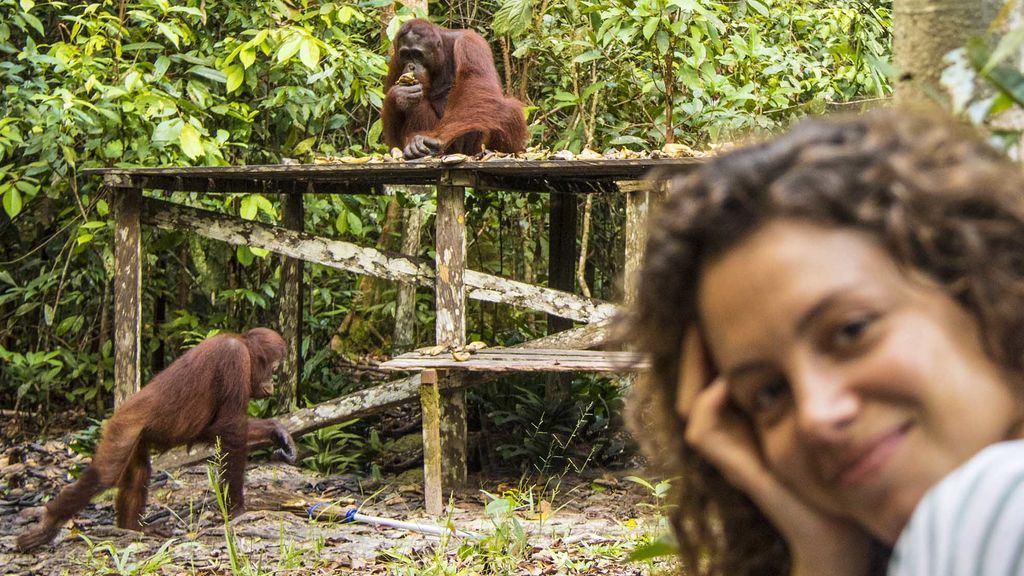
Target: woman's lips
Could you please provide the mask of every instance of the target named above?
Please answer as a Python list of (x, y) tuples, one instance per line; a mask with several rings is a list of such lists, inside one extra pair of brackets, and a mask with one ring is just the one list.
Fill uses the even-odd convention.
[(890, 460), (905, 438), (910, 427), (909, 423), (905, 424), (871, 441), (846, 465), (842, 468), (837, 476), (838, 484), (845, 487), (853, 487), (865, 484), (875, 476)]

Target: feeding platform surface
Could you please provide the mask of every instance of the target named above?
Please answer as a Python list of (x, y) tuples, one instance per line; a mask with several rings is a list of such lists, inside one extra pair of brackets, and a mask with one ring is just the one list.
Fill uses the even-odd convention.
[(448, 164), (440, 161), (384, 162), (357, 164), (292, 164), (210, 167), (140, 168), (104, 168), (83, 170), (84, 175), (101, 175), (107, 187), (231, 193), (241, 192), (382, 194), (384, 185), (440, 184), (497, 190), (566, 193), (593, 193), (618, 191), (617, 182), (641, 179), (655, 168), (695, 168), (704, 162), (702, 158), (648, 158), (644, 159), (506, 160), (470, 161)]

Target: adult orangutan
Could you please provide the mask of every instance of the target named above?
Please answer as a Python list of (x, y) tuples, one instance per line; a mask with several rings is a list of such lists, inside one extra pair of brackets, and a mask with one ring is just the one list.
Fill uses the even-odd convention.
[(507, 152), (523, 151), (527, 135), (522, 103), (514, 98), (504, 96), (500, 80), (494, 65), (491, 49), (479, 34), (471, 30), (442, 28), (419, 18), (405, 23), (398, 32), (385, 84), (387, 92), (382, 115), (385, 142), (390, 146), (401, 148), (406, 159), (447, 152), (455, 152), (472, 155), (486, 149)]
[(140, 517), (145, 505), (151, 470), (150, 449), (165, 451), (176, 446), (219, 441), (223, 451), (228, 500), (232, 516), (245, 512), (243, 488), (249, 442), (272, 440), (280, 447), (273, 454), (292, 463), (297, 453), (290, 433), (274, 419), (248, 419), (247, 406), (250, 399), (266, 397), (273, 393), (272, 375), (285, 355), (286, 343), (276, 331), (256, 327), (244, 334), (223, 333), (207, 339), (180, 357), (116, 410), (104, 427), (94, 458), (76, 482), (64, 488), (55, 499), (49, 502), (39, 523), (16, 539), (18, 550), (26, 551), (51, 541), (66, 521), (88, 504), (95, 495), (107, 488), (117, 485), (118, 493), (115, 504), (117, 526), (140, 531)]

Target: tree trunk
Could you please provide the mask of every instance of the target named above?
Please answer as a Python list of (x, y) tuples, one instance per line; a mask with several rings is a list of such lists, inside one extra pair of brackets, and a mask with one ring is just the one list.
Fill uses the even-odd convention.
[(901, 105), (935, 102), (944, 105), (948, 103), (948, 99), (938, 80), (947, 64), (942, 60), (952, 50), (964, 46), (969, 38), (984, 34), (1003, 4), (1003, 0), (984, 0), (974, 1), (952, 0), (894, 0), (893, 11), (893, 58), (898, 75), (895, 90), (896, 102)]

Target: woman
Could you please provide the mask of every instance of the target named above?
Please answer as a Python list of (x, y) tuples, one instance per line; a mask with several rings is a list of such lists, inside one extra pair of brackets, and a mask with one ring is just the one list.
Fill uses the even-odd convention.
[(860, 117), (805, 121), (782, 137), (717, 157), (695, 174), (672, 179), (671, 194), (651, 232), (634, 312), (625, 322), (629, 337), (652, 356), (652, 371), (633, 391), (632, 426), (652, 462), (678, 478), (674, 524), (685, 574), (772, 575), (958, 574), (1011, 573), (1024, 549), (1024, 496), (1022, 443), (996, 444), (1024, 436), (1024, 181), (1018, 168), (972, 133), (944, 122), (893, 111), (876, 111)]

